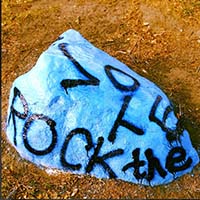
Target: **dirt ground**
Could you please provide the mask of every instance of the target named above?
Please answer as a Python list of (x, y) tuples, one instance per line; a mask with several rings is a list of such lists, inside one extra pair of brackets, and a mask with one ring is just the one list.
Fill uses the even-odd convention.
[(192, 173), (183, 176), (170, 184), (151, 188), (137, 185), (118, 180), (104, 180), (86, 176), (80, 176), (67, 173), (48, 174), (31, 163), (22, 159), (11, 145), (7, 142), (5, 131), (9, 93), (13, 80), (33, 67), (39, 56), (60, 34), (70, 28), (75, 29), (96, 46), (125, 63), (138, 73), (156, 83), (168, 96), (177, 108), (177, 118), (181, 115), (185, 118), (184, 125), (189, 132), (194, 146), (200, 155), (200, 37), (200, 0), (166, 0), (162, 1), (156, 0), (59, 0), (3, 0), (2, 5), (2, 84), (1, 88), (2, 114), (2, 138), (1, 142), (2, 164), (2, 179), (1, 188), (2, 198), (21, 199), (35, 199), (82, 198), (86, 199), (95, 198), (115, 199), (146, 198), (177, 198), (200, 199), (200, 165), (196, 166)]

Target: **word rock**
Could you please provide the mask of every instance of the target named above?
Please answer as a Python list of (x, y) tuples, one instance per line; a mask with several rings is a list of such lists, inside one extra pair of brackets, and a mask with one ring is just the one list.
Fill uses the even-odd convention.
[(173, 107), (166, 95), (153, 83), (137, 74), (124, 64), (95, 47), (74, 30), (68, 30), (59, 37), (39, 58), (35, 66), (27, 73), (17, 78), (14, 82), (10, 92), (7, 125), (7, 137), (22, 157), (41, 167), (57, 169), (78, 174), (88, 174), (100, 178), (116, 178), (130, 182), (151, 186), (168, 183), (180, 176), (191, 171), (199, 161), (198, 154), (192, 146), (188, 133), (183, 127), (183, 120), (176, 118)]

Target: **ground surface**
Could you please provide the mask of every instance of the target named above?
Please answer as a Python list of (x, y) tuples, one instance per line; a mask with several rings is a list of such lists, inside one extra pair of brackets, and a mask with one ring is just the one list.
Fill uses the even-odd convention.
[(193, 145), (200, 153), (200, 35), (200, 2), (196, 0), (167, 0), (163, 1), (155, 0), (84, 0), (3, 0), (2, 5), (2, 98), (2, 139), (1, 143), (2, 153), (2, 197), (16, 199), (21, 198), (86, 198), (191, 198), (200, 198), (200, 165), (196, 166), (192, 173), (182, 177), (168, 185), (153, 188), (141, 186), (116, 180), (102, 180), (90, 177), (67, 174), (50, 175), (27, 161), (21, 159), (14, 149), (6, 140), (5, 129), (9, 93), (13, 80), (33, 67), (39, 56), (60, 34), (70, 28), (75, 29), (96, 46), (130, 66), (138, 73), (155, 82), (168, 96), (177, 107), (178, 112), (177, 116), (184, 115), (185, 119), (185, 127), (189, 131)]

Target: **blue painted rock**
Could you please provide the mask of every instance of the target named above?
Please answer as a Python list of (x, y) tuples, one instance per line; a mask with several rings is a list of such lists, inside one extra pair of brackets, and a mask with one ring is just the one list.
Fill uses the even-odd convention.
[(125, 65), (92, 45), (77, 32), (71, 29), (64, 33), (41, 55), (36, 64), (29, 72), (21, 76), (14, 81), (10, 94), (7, 125), (7, 137), (22, 157), (42, 167), (53, 168), (77, 174), (89, 174), (101, 178), (117, 178), (127, 181), (147, 185), (153, 185), (165, 184), (186, 173), (190, 172), (199, 161), (198, 155), (191, 143), (188, 132), (184, 130), (182, 120), (175, 117), (172, 104), (163, 92), (153, 83), (137, 74)]

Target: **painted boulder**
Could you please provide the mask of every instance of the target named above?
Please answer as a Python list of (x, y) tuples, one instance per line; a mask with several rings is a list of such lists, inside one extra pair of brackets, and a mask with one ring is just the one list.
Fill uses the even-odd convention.
[(127, 181), (147, 185), (153, 185), (165, 184), (186, 173), (190, 172), (199, 161), (198, 154), (192, 146), (188, 132), (182, 127), (182, 120), (175, 117), (172, 104), (163, 92), (153, 83), (137, 74), (124, 64), (95, 47), (74, 30), (69, 30), (64, 33), (41, 55), (36, 64), (30, 71), (15, 80), (11, 89), (8, 112), (7, 133), (8, 138), (22, 157), (42, 167), (53, 168), (77, 174), (89, 174), (101, 178), (117, 178)]

